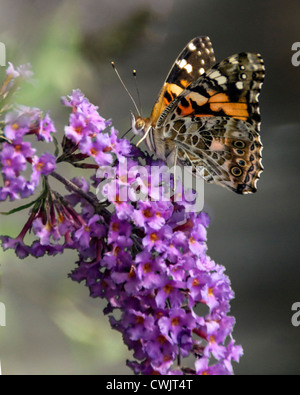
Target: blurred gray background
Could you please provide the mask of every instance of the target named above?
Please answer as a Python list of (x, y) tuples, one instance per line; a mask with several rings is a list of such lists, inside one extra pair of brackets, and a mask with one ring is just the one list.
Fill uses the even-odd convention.
[[(36, 85), (25, 87), (19, 101), (49, 111), (61, 132), (69, 113), (60, 106), (60, 97), (70, 93), (73, 88), (81, 88), (91, 101), (98, 105), (103, 116), (113, 119), (114, 126), (121, 131), (127, 130), (132, 105), (111, 69), (110, 61), (114, 59), (131, 92), (136, 88), (130, 72), (136, 68), (144, 115), (149, 114), (162, 83), (175, 58), (189, 40), (198, 35), (210, 35), (218, 61), (239, 51), (256, 51), (262, 54), (266, 64), (266, 79), (261, 97), (263, 156), (264, 172), (258, 185), (258, 193), (251, 196), (237, 196), (217, 186), (205, 186), (205, 209), (213, 219), (208, 234), (209, 255), (217, 262), (225, 266), (237, 298), (232, 303), (232, 312), (237, 321), (233, 337), (243, 346), (245, 354), (240, 363), (234, 366), (236, 374), (300, 374), (300, 327), (292, 327), (292, 303), (300, 301), (299, 216), (299, 194), (300, 102), (299, 98), (300, 69), (291, 65), (292, 44), (300, 40), (300, 4), (298, 0), (253, 0), (249, 2), (234, 0), (85, 0), (78, 1), (12, 0), (0, 0), (0, 41), (6, 43), (8, 60), (16, 64), (31, 62), (35, 73)], [(68, 279), (67, 275), (74, 267), (76, 256), (73, 252), (54, 258), (17, 260), (13, 253), (0, 252), (1, 266), (0, 302), (5, 303), (7, 311), (7, 327), (0, 327), (0, 357), (3, 374), (131, 374), (124, 361), (131, 356), (123, 344), (119, 333), (112, 331), (102, 312), (103, 304), (89, 297), (87, 288)], [(16, 236), (25, 220), (25, 213), (0, 219), (0, 233)], [(1, 203), (1, 211), (14, 207)]]

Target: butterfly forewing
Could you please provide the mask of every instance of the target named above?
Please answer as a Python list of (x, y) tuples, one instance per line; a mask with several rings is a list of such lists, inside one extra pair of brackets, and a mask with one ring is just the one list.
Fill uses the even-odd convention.
[(196, 37), (187, 44), (174, 63), (167, 77), (152, 111), (151, 118), (152, 124), (155, 125), (158, 118), (168, 105), (190, 85), (194, 81), (207, 71), (214, 65), (216, 61), (211, 42), (209, 37)]
[[(195, 81), (180, 94), (174, 102), (172, 108), (164, 120), (166, 123), (170, 118), (195, 117), (200, 117), (227, 116), (246, 121), (250, 123), (257, 129), (259, 129), (260, 119), (258, 100), (262, 84), (264, 80), (264, 65), (261, 56), (257, 54), (247, 53), (242, 53), (230, 57), (215, 65), (210, 70)], [(158, 120), (158, 125), (160, 124), (160, 120)]]

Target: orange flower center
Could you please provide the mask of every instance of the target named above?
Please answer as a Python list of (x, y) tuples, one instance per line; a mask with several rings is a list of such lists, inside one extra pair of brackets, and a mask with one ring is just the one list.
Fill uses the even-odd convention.
[(146, 273), (150, 273), (152, 272), (151, 263), (145, 263), (143, 266), (143, 272)]
[(75, 129), (74, 127), (74, 131), (78, 134), (81, 134), (82, 132), (82, 127), (77, 127)]
[(179, 326), (180, 324), (180, 319), (179, 317), (175, 317), (171, 319), (171, 325), (174, 326)]
[(195, 279), (194, 279), (192, 283), (192, 286), (196, 287), (194, 286), (199, 286), (200, 284), (199, 280)]
[(136, 274), (134, 266), (131, 266), (130, 273), (129, 271), (128, 278), (132, 278), (136, 277)]
[(37, 162), (36, 169), (38, 172), (41, 172), (45, 166), (45, 164), (40, 162), (38, 164)]
[(104, 153), (109, 152), (113, 151), (112, 150), (110, 146), (108, 146), (104, 148), (103, 151)]
[(152, 213), (150, 208), (146, 208), (148, 209), (143, 210), (143, 213), (144, 217), (148, 218), (152, 218), (153, 217), (153, 213)]
[(162, 335), (159, 335), (157, 338), (158, 343), (160, 343), (162, 345), (166, 343), (167, 341), (166, 337)]
[(165, 293), (169, 295), (172, 291), (173, 290), (173, 286), (169, 284), (168, 284), (163, 287), (165, 288), (163, 288)]
[(99, 151), (94, 148), (91, 148), (90, 153), (92, 156), (96, 157), (98, 155)]
[(157, 234), (158, 233), (152, 233), (150, 236), (150, 241), (153, 243), (159, 240), (159, 238)]
[(141, 316), (137, 316), (136, 319), (136, 324), (138, 324), (143, 325), (144, 323), (144, 317)]
[(118, 232), (119, 230), (119, 223), (113, 223), (111, 229), (112, 227), (112, 231), (114, 232)]

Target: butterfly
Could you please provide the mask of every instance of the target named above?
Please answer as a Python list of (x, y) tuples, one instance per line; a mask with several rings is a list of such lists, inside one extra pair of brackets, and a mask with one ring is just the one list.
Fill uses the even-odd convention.
[(196, 37), (187, 44), (174, 63), (162, 87), (149, 118), (144, 118), (139, 115), (132, 115), (132, 128), (134, 133), (144, 136), (139, 143), (145, 140), (147, 147), (170, 166), (190, 166), (194, 174), (200, 176), (210, 183), (216, 183), (239, 194), (256, 193), (258, 180), (263, 170), (262, 161), (262, 144), (259, 133), (261, 120), (258, 100), (265, 75), (265, 66), (260, 54), (245, 52), (237, 54), (217, 63), (210, 39), (206, 37)]

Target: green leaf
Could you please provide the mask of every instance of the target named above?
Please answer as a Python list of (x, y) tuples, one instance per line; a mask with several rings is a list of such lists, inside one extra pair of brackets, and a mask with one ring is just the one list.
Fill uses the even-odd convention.
[(55, 146), (56, 147), (55, 152), (54, 154), (57, 159), (59, 155), (59, 144), (57, 138), (54, 136), (52, 136)]
[(26, 209), (34, 205), (39, 199), (36, 200), (27, 204), (14, 209), (8, 212), (0, 212), (0, 215), (3, 215), (8, 216), (16, 213)]

